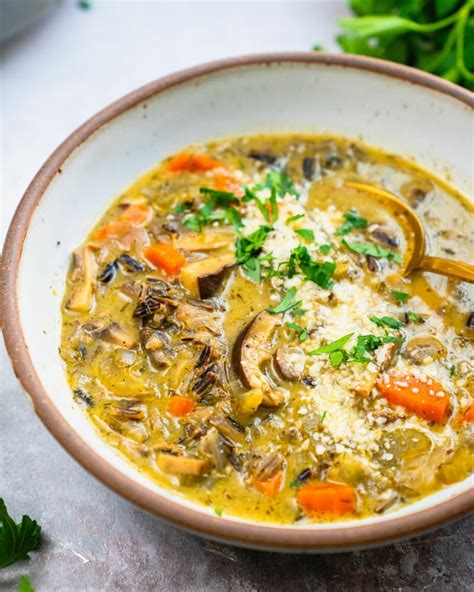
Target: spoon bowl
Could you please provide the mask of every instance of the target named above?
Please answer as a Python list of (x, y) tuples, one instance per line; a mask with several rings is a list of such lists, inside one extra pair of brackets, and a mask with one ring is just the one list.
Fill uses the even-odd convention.
[(474, 284), (474, 265), (465, 262), (439, 257), (426, 255), (426, 234), (421, 219), (409, 205), (393, 194), (381, 188), (363, 183), (347, 181), (345, 186), (376, 196), (378, 200), (387, 205), (394, 211), (400, 224), (406, 228), (407, 248), (404, 259), (404, 266), (402, 275), (406, 276), (415, 271), (424, 271), (462, 280)]

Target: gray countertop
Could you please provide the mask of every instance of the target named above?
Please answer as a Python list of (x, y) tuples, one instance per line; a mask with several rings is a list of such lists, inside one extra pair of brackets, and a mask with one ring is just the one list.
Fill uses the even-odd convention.
[[(17, 591), (19, 574), (28, 574), (37, 592), (74, 591), (186, 592), (223, 591), (336, 590), (429, 590), (446, 592), (473, 589), (473, 519), (468, 519), (407, 542), (375, 550), (324, 556), (280, 555), (244, 550), (204, 541), (165, 524), (128, 504), (91, 477), (62, 450), (35, 416), (15, 379), (0, 339), (0, 493), (16, 520), (24, 513), (36, 519), (43, 527), (42, 548), (31, 554), (32, 558), (0, 571), (0, 590)], [(46, 19), (2, 48), (2, 161), (1, 240), (17, 202), (37, 169), (56, 145), (89, 116), (124, 93), (152, 79), (193, 64), (225, 56), (264, 51), (308, 49), (317, 41), (332, 50), (337, 18), (346, 13), (346, 2), (331, 1), (241, 2), (112, 2), (93, 1), (91, 11), (79, 11), (76, 0), (65, 0)]]

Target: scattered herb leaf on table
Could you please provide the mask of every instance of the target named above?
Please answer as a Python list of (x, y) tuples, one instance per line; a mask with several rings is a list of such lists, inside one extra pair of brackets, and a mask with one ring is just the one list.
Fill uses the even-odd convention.
[(19, 560), (28, 557), (28, 553), (36, 549), (39, 545), (41, 528), (37, 523), (28, 516), (24, 515), (20, 524), (16, 524), (14, 520), (9, 515), (4, 501), (0, 497), (0, 568), (6, 567)]

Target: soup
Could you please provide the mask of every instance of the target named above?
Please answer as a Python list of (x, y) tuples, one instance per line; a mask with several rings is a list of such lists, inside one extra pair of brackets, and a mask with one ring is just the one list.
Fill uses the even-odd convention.
[(467, 477), (473, 469), (474, 295), (471, 285), (422, 273), (402, 277), (408, 234), (391, 211), (347, 185), (348, 180), (383, 186), (412, 204), (424, 222), (431, 252), (468, 261), (474, 251), (473, 207), (450, 187), (406, 160), (339, 138), (277, 135), (236, 138), (193, 146), (166, 159), (122, 193), (73, 255), (64, 299), (61, 352), (73, 395), (105, 440), (156, 483), (217, 512), (265, 522), (298, 523), (354, 519), (389, 512)]

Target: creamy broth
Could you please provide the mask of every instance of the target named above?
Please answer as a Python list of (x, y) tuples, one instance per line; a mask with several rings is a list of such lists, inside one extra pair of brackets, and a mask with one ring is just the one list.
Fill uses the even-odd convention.
[(425, 223), (430, 253), (470, 261), (474, 250), (474, 218), (472, 206), (452, 188), (406, 160), (343, 139), (297, 135), (240, 137), (193, 146), (165, 160), (122, 193), (73, 255), (63, 305), (62, 355), (73, 395), (106, 441), (155, 482), (221, 514), (277, 523), (320, 522), (358, 518), (388, 512), (467, 477), (473, 469), (474, 293), (472, 285), (418, 272), (405, 279), (401, 274), (408, 236), (391, 211), (344, 184), (349, 180), (381, 186), (410, 202)]

